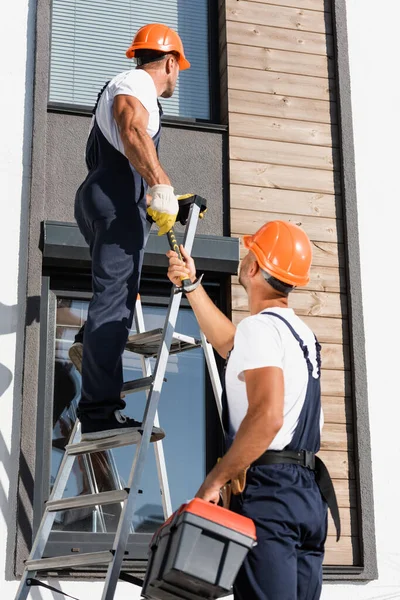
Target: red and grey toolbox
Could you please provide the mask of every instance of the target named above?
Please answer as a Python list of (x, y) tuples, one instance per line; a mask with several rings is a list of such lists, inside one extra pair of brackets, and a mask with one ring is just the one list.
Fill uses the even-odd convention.
[(144, 598), (155, 600), (196, 600), (203, 598), (211, 600), (231, 593), (233, 583), (246, 555), (256, 542), (256, 530), (252, 520), (216, 505), (197, 498), (181, 506), (160, 528), (155, 534), (150, 545), (148, 566), (142, 592)]

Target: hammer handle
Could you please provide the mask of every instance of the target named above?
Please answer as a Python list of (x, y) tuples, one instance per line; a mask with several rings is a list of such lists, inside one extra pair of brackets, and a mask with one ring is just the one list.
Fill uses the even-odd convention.
[[(183, 261), (183, 258), (180, 251), (179, 245), (176, 239), (175, 234), (173, 227), (167, 232), (168, 241), (171, 249), (178, 254), (179, 259)], [(192, 283), (190, 279), (188, 278), (181, 278), (182, 283), (183, 287), (184, 288)]]

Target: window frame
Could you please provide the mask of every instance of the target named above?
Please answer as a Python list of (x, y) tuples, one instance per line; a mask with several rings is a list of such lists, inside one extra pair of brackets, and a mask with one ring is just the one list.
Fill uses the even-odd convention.
[[(35, 536), (44, 512), (43, 508), (49, 496), (49, 490), (53, 425), (52, 420), (53, 398), (57, 297), (86, 300), (91, 298), (90, 285), (90, 277), (88, 273), (84, 273), (76, 279), (73, 274), (63, 280), (55, 272), (45, 274), (42, 279), (41, 320), (39, 360), (37, 418), (36, 443), (36, 467), (34, 479), (33, 528), (33, 536)], [(56, 547), (58, 551), (56, 555), (50, 551), (49, 556), (69, 554), (72, 547), (79, 547), (81, 552), (94, 552), (104, 548), (105, 543), (113, 544), (115, 533), (94, 533), (95, 537), (89, 532), (73, 532), (55, 531), (50, 534), (48, 548)], [(219, 423), (219, 417), (207, 368), (205, 365), (205, 411), (206, 427), (205, 450), (205, 470), (209, 471), (222, 451), (223, 445), (222, 433)], [(160, 306), (167, 307), (169, 299), (167, 292), (170, 288), (165, 279), (148, 271), (142, 275), (141, 297), (143, 305)], [(138, 566), (146, 567), (148, 549), (153, 533), (133, 533), (127, 546), (129, 566), (123, 570), (137, 570)], [(216, 278), (207, 289), (218, 306), (224, 302), (224, 283)], [(93, 572), (85, 566), (81, 571), (73, 571), (74, 575), (84, 576)], [(189, 302), (183, 297), (181, 307), (190, 308)], [(161, 294), (156, 296), (153, 291), (160, 287)], [(221, 369), (223, 361), (217, 360)]]
[[(213, 61), (212, 56), (219, 57), (218, 20), (218, 4), (212, 0), (207, 0), (208, 8), (208, 32), (209, 36), (208, 45), (209, 90), (209, 99), (210, 119), (204, 119), (185, 117), (165, 115), (162, 119), (163, 124), (182, 126), (203, 126), (206, 128), (221, 125), (220, 107), (219, 72), (219, 59)], [(48, 96), (47, 101), (47, 107), (50, 112), (84, 115), (91, 115), (94, 108), (83, 105), (50, 101)], [(51, 71), (51, 44), (50, 42), (52, 27), (50, 18), (49, 33), (49, 68), (48, 77), (50, 83)], [(49, 84), (48, 92), (51, 90)]]

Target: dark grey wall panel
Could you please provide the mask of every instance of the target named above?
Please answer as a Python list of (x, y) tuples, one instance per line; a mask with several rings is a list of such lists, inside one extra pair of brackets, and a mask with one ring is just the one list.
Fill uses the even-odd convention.
[[(160, 159), (171, 179), (177, 193), (195, 192), (207, 199), (209, 208), (206, 218), (199, 224), (198, 233), (217, 235), (224, 235), (223, 226), (223, 132), (197, 131), (166, 126), (163, 130), (160, 148)], [(76, 190), (86, 175), (86, 169), (84, 159), (84, 150), (90, 123), (90, 117), (48, 112), (46, 155), (46, 220), (73, 222), (73, 204)]]

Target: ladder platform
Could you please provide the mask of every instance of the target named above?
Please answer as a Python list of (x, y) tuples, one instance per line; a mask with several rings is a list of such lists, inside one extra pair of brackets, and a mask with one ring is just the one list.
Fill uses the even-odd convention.
[(150, 377), (140, 378), (135, 380), (129, 381), (124, 383), (122, 387), (122, 392), (129, 393), (135, 392), (139, 392), (150, 388), (154, 381), (154, 376), (148, 376)]
[[(163, 336), (163, 329), (159, 328), (145, 332), (136, 334), (129, 336), (128, 340), (126, 344), (126, 349), (132, 352), (148, 357), (153, 357), (157, 356)], [(170, 349), (170, 354), (175, 354), (196, 348), (201, 346), (201, 340), (196, 338), (175, 332), (172, 341)]]
[(132, 433), (118, 434), (109, 438), (91, 441), (85, 441), (74, 444), (70, 444), (65, 447), (65, 450), (69, 455), (74, 456), (93, 453), (134, 444), (137, 444), (140, 438), (137, 431), (133, 431)]
[(108, 564), (112, 561), (113, 555), (111, 551), (102, 551), (100, 552), (76, 554), (32, 560), (27, 560), (25, 563), (25, 568), (29, 571), (34, 571), (60, 569)]
[(64, 498), (57, 500), (46, 502), (46, 510), (50, 512), (55, 512), (78, 508), (93, 507), (100, 505), (119, 503), (125, 500), (128, 496), (128, 491), (124, 490), (112, 490), (114, 491), (103, 492), (94, 494), (90, 494), (68, 498)]

